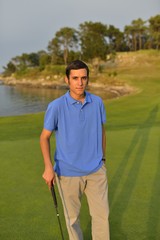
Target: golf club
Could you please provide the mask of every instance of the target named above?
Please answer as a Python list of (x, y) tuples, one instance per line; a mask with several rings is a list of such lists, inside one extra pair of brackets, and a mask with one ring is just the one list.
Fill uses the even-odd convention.
[(56, 195), (54, 187), (54, 185), (52, 185), (51, 190), (52, 195), (54, 204), (56, 211), (56, 213), (58, 221), (61, 234), (61, 236), (62, 240), (64, 240), (64, 238), (61, 224), (59, 216), (58, 207)]

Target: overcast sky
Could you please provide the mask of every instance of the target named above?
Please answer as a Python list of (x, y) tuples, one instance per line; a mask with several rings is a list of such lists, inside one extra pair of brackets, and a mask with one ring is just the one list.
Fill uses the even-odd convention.
[(160, 0), (80, 0), (82, 1), (71, 0), (0, 0), (0, 71), (2, 71), (2, 66), (6, 65), (12, 57), (26, 53), (36, 52), (40, 50), (46, 50), (49, 41), (54, 37), (55, 33), (63, 27), (73, 27), (78, 29), (79, 24), (86, 22), (84, 21), (100, 22), (104, 24), (111, 24), (123, 31), (125, 25), (129, 25), (131, 21), (140, 18), (147, 20), (152, 16), (160, 14)]

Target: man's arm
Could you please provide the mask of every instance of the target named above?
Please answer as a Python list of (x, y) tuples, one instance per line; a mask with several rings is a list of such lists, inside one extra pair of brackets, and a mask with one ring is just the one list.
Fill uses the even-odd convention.
[(55, 180), (55, 173), (53, 169), (51, 158), (50, 151), (50, 138), (52, 134), (52, 132), (45, 129), (43, 129), (40, 138), (40, 145), (44, 161), (45, 168), (44, 172), (42, 176), (49, 188), (50, 189)]
[(106, 134), (105, 127), (102, 123), (102, 144), (103, 158), (105, 162), (105, 158), (106, 154), (105, 156), (106, 152)]

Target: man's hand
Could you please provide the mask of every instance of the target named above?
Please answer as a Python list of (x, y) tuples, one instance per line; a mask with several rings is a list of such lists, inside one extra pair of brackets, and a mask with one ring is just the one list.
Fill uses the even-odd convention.
[(42, 176), (49, 188), (50, 190), (51, 188), (51, 187), (54, 183), (55, 185), (55, 173), (52, 167), (48, 167), (50, 168), (45, 168), (45, 170)]

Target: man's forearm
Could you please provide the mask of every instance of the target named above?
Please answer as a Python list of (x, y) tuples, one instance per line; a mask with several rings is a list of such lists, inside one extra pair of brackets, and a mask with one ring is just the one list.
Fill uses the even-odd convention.
[(43, 130), (40, 138), (40, 145), (44, 161), (45, 168), (44, 172), (42, 176), (49, 188), (50, 190), (52, 185), (53, 183), (54, 185), (55, 179), (55, 175), (52, 164), (50, 150), (50, 140), (51, 132), (47, 131), (48, 130)]
[(45, 168), (46, 167), (50, 167), (52, 165), (50, 151), (50, 140), (41, 136), (40, 141), (40, 145), (44, 161)]

